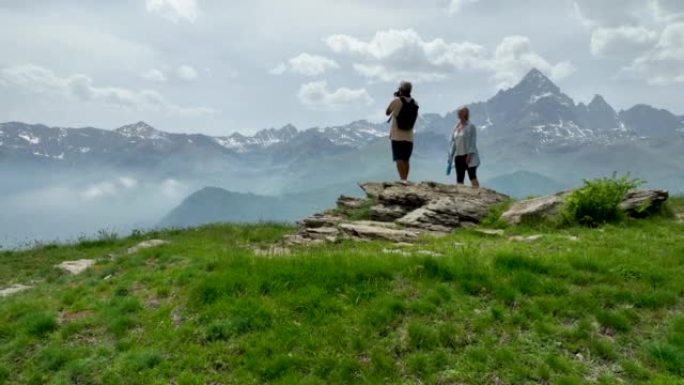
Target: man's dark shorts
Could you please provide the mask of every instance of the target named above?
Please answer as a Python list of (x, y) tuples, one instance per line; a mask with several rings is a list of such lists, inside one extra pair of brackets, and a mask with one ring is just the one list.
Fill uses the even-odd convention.
[(413, 142), (407, 141), (397, 141), (391, 140), (392, 147), (393, 161), (406, 161), (408, 162), (412, 154), (413, 150)]

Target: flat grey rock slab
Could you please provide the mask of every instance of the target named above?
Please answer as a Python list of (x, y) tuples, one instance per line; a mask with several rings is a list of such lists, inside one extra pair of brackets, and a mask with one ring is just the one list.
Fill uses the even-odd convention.
[(154, 239), (155, 240), (150, 240), (144, 241), (132, 247), (127, 250), (127, 254), (134, 254), (142, 250), (156, 247), (168, 244), (170, 243), (169, 241)]
[(0, 298), (8, 297), (9, 296), (28, 290), (32, 288), (32, 286), (25, 285), (21, 284), (16, 284), (6, 288), (0, 289)]
[(391, 229), (383, 227), (374, 226), (351, 223), (340, 224), (339, 228), (345, 233), (353, 237), (368, 240), (382, 240), (394, 242), (409, 242), (415, 240), (419, 237), (420, 233), (415, 231), (407, 230)]
[(315, 214), (298, 222), (299, 225), (306, 228), (329, 227), (334, 227), (343, 222), (347, 220), (342, 217), (325, 213), (318, 213), (320, 214)]
[(82, 260), (69, 261), (65, 261), (55, 266), (55, 267), (73, 275), (77, 275), (80, 274), (94, 265), (96, 261), (92, 259), (80, 259)]

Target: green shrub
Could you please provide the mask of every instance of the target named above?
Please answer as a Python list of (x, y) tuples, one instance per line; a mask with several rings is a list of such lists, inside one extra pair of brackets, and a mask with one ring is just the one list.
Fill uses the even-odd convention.
[(589, 226), (596, 226), (607, 223), (614, 222), (618, 222), (624, 219), (624, 214), (619, 207), (629, 190), (633, 189), (639, 186), (641, 182), (632, 178), (628, 175), (620, 177), (614, 175), (610, 178), (601, 178), (593, 180), (585, 180), (582, 188), (574, 191), (566, 197), (565, 204), (561, 213), (563, 222), (570, 224), (579, 224)]

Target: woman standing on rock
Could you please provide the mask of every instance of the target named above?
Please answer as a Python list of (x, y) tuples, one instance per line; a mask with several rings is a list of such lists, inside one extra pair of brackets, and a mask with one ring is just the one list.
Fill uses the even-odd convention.
[(457, 184), (464, 184), (466, 171), (467, 172), (472, 185), (475, 189), (480, 187), (476, 172), (480, 162), (479, 155), (476, 144), (477, 137), (476, 132), (476, 127), (469, 120), (469, 108), (463, 107), (458, 110), (458, 122), (453, 131), (448, 162), (448, 173), (450, 173), (452, 162), (455, 164), (457, 179)]

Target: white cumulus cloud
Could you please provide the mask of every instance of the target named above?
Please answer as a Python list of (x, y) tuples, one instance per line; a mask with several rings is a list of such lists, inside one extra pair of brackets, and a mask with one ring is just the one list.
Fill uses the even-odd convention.
[(150, 69), (150, 70), (146, 72), (141, 76), (145, 79), (153, 82), (157, 82), (162, 83), (167, 81), (167, 79), (165, 75), (161, 70), (155, 69)]
[(146, 0), (146, 8), (148, 12), (157, 14), (170, 20), (177, 23), (183, 20), (193, 23), (196, 20), (198, 12), (198, 5), (196, 0)]
[(623, 26), (614, 28), (598, 28), (592, 32), (591, 43), (591, 53), (598, 56), (602, 55), (615, 56), (633, 56), (646, 50), (654, 44), (658, 39), (657, 33), (644, 27), (636, 27)]
[(181, 79), (187, 81), (192, 81), (197, 79), (199, 75), (197, 70), (191, 66), (187, 65), (182, 65), (176, 69), (176, 75)]
[(527, 72), (532, 68), (536, 68), (546, 74), (554, 80), (562, 79), (572, 74), (575, 70), (574, 66), (569, 62), (552, 63), (547, 60), (532, 50), (530, 41), (527, 37), (521, 36), (510, 36), (503, 39), (496, 49), (493, 58), (488, 62), (493, 72), (492, 78), (500, 89), (512, 86)]
[(482, 66), (486, 51), (484, 47), (470, 42), (448, 42), (439, 38), (428, 41), (423, 39), (417, 32), (411, 29), (405, 30), (393, 30), (379, 31), (369, 40), (365, 41), (352, 36), (340, 34), (328, 37), (325, 42), (334, 53), (351, 55), (365, 61), (365, 63), (356, 63), (354, 67), (358, 73), (371, 79), (390, 82), (394, 82), (403, 78), (412, 78), (415, 82), (440, 80), (453, 71), (477, 68)]
[(287, 72), (288, 68), (288, 66), (284, 63), (280, 63), (275, 67), (268, 71), (272, 75), (282, 75)]
[(667, 26), (663, 31), (659, 38), (655, 47), (646, 53), (636, 58), (630, 65), (625, 68), (625, 71), (646, 80), (649, 84), (656, 85), (668, 85), (684, 83), (684, 23), (675, 23)]
[(461, 42), (449, 42), (439, 38), (428, 40), (422, 38), (416, 31), (410, 29), (379, 31), (368, 41), (347, 35), (333, 35), (325, 40), (330, 49), (337, 54), (345, 54), (358, 58), (360, 62), (354, 63), (354, 69), (361, 75), (373, 81), (394, 82), (405, 79), (420, 83), (444, 80), (458, 71), (480, 71), (492, 74), (492, 79), (498, 87), (506, 87), (510, 86), (532, 68), (537, 68), (556, 80), (564, 78), (574, 71), (574, 67), (568, 62), (553, 63), (533, 51), (530, 40), (523, 36), (510, 36), (503, 39), (493, 52), (481, 45), (467, 41)]
[(329, 69), (338, 69), (339, 65), (333, 60), (322, 56), (307, 54), (309, 53), (303, 53), (289, 60), (289, 65), (293, 72), (309, 76), (314, 76), (322, 74)]
[(653, 4), (654, 9), (656, 18), (661, 21), (671, 22), (684, 20), (684, 1), (680, 0), (650, 0)]
[(370, 105), (373, 101), (365, 88), (356, 89), (352, 89), (344, 87), (333, 90), (329, 90), (326, 80), (303, 84), (299, 90), (298, 97), (301, 103), (309, 108), (323, 110), (338, 110), (349, 107), (356, 107)]
[(61, 97), (67, 97), (78, 101), (94, 103), (112, 107), (136, 110), (152, 110), (183, 115), (202, 115), (214, 113), (212, 109), (204, 107), (182, 107), (169, 102), (160, 94), (156, 91), (147, 89), (138, 90), (116, 87), (105, 87), (95, 86), (93, 81), (89, 76), (82, 74), (76, 74), (65, 77), (60, 77), (51, 70), (32, 64), (3, 68), (0, 72), (0, 84), (16, 87), (22, 91), (43, 96), (54, 95)]
[(612, 56), (624, 61), (621, 73), (644, 81), (652, 85), (670, 85), (684, 82), (684, 1), (678, 0), (575, 0), (576, 9), (585, 21), (585, 25), (591, 29), (591, 53), (595, 56)]
[(289, 59), (287, 63), (281, 63), (268, 72), (274, 75), (281, 75), (289, 71), (293, 73), (309, 76), (317, 76), (322, 74), (331, 69), (339, 69), (340, 67), (337, 62), (329, 58), (323, 56), (306, 53), (303, 53), (295, 57)]
[(617, 27), (623, 25), (628, 25), (635, 24), (641, 19), (650, 13), (649, 5), (649, 1), (641, 0), (575, 0), (575, 9), (577, 14), (584, 23), (589, 26)]
[(470, 4), (478, 2), (480, 0), (451, 0), (448, 7), (447, 8), (447, 13), (450, 15), (455, 15), (461, 12), (462, 9), (466, 6)]

